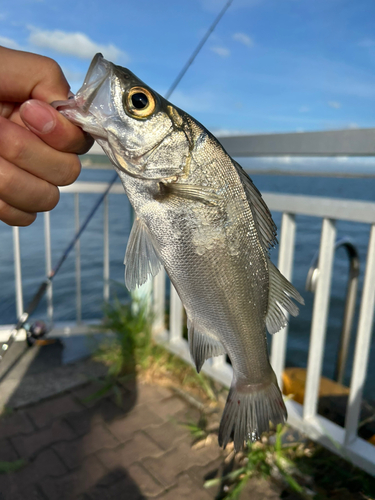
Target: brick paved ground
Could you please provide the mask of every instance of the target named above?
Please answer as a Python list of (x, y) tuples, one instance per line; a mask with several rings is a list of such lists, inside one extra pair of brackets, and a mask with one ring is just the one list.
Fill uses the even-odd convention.
[[(162, 500), (213, 500), (219, 492), (202, 488), (205, 479), (214, 477), (222, 471), (223, 455), (216, 442), (198, 449), (192, 448), (192, 440), (188, 431), (180, 422), (197, 421), (199, 417), (198, 411), (168, 389), (159, 386), (137, 385), (123, 391), (123, 408), (119, 408), (108, 395), (92, 403), (84, 402), (85, 398), (96, 390), (93, 383), (12, 413), (0, 419), (0, 461), (12, 461), (22, 458), (27, 460), (27, 465), (17, 472), (0, 475), (0, 500), (123, 500), (157, 499)], [(278, 499), (280, 494), (267, 483), (254, 481), (245, 497), (253, 500)]]

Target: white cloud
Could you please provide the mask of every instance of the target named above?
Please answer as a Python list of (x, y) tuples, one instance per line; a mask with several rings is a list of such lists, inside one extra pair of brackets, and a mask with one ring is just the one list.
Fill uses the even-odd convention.
[(34, 27), (30, 27), (31, 31), (29, 38), (29, 43), (38, 47), (48, 48), (60, 53), (71, 55), (84, 59), (90, 59), (98, 52), (103, 53), (104, 57), (114, 62), (121, 57), (123, 60), (128, 59), (127, 55), (113, 44), (104, 45), (96, 43), (85, 34), (80, 32), (66, 32), (58, 30), (52, 31), (44, 31)]
[(335, 109), (338, 109), (342, 107), (341, 103), (336, 101), (330, 101), (329, 100), (328, 105), (331, 107)]
[(253, 40), (247, 35), (243, 33), (238, 32), (233, 35), (233, 39), (249, 47), (252, 47), (254, 44)]
[(212, 134), (216, 136), (217, 137), (238, 136), (249, 135), (254, 134), (254, 132), (246, 131), (248, 130), (238, 129), (231, 129), (215, 128), (211, 128), (210, 130)]
[(310, 111), (310, 108), (307, 106), (302, 106), (299, 108), (299, 112), (301, 113), (305, 113)]
[(224, 47), (220, 46), (213, 46), (215, 47), (211, 47), (211, 51), (212, 51), (221, 57), (228, 57), (230, 54), (230, 50)]
[(18, 49), (19, 51), (20, 47), (19, 45), (16, 41), (6, 37), (0, 36), (0, 45), (4, 46), (8, 48), (14, 49)]

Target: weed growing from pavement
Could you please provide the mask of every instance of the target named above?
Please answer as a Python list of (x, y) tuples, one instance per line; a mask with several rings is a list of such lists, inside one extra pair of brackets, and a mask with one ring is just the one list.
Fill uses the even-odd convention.
[(110, 336), (101, 344), (93, 359), (105, 363), (109, 368), (107, 377), (102, 381), (102, 388), (88, 399), (93, 399), (109, 391), (113, 391), (119, 402), (121, 397), (121, 385), (138, 376), (145, 381), (155, 382), (156, 381), (165, 385), (173, 385), (191, 390), (212, 402), (217, 401), (217, 384), (203, 374), (198, 374), (193, 367), (154, 342), (151, 335), (152, 323), (152, 314), (146, 302), (136, 301), (129, 303), (121, 303), (116, 297), (113, 302), (105, 305), (103, 322), (99, 329), (107, 331)]
[(20, 460), (12, 461), (0, 461), (0, 474), (8, 474), (12, 472), (15, 472), (21, 469), (25, 466), (26, 466), (28, 462), (27, 461), (23, 459), (18, 459)]
[(250, 479), (254, 477), (261, 477), (265, 479), (273, 478), (286, 484), (293, 491), (301, 495), (301, 498), (308, 498), (309, 489), (301, 485), (301, 478), (305, 483), (307, 478), (302, 476), (294, 461), (295, 457), (306, 452), (302, 443), (285, 443), (282, 438), (287, 428), (279, 425), (275, 433), (271, 433), (263, 436), (261, 440), (253, 443), (249, 442), (245, 451), (238, 453), (234, 458), (234, 452), (232, 452), (236, 465), (235, 469), (222, 477), (209, 480), (203, 485), (207, 488), (221, 484), (223, 492), (222, 499), (229, 500), (234, 500), (238, 498)]
[(275, 433), (264, 434), (261, 440), (253, 443), (248, 443), (246, 451), (235, 454), (232, 444), (228, 445), (230, 451), (226, 460), (227, 464), (230, 458), (232, 464), (230, 472), (218, 478), (208, 480), (205, 484), (206, 489), (217, 485), (221, 486), (221, 493), (217, 498), (221, 500), (240, 500), (242, 492), (251, 478), (262, 478), (266, 480), (271, 480), (282, 486), (283, 492), (280, 498), (327, 500), (331, 498), (338, 500), (374, 500), (375, 490), (375, 479), (346, 461), (317, 444), (309, 440), (295, 439), (294, 432), (287, 425), (283, 426), (279, 425)]

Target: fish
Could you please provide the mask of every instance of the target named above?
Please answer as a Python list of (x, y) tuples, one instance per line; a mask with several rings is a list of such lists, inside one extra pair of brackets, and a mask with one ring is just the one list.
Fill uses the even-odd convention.
[(232, 438), (236, 452), (288, 418), (278, 381), (269, 361), (266, 330), (272, 334), (286, 326), (288, 314), (296, 316), (300, 310), (294, 302), (305, 303), (299, 293), (270, 260), (269, 250), (277, 244), (277, 230), (271, 214), (259, 191), (242, 167), (230, 157), (216, 138), (194, 118), (165, 99), (127, 69), (111, 63), (98, 53), (92, 61), (81, 89), (68, 101), (57, 101), (52, 105), (72, 122), (93, 136), (109, 158), (118, 174), (136, 215), (125, 254), (125, 283), (129, 290), (139, 287), (164, 267), (186, 310), (188, 325), (188, 342), (191, 355), (198, 373), (207, 359), (224, 354), (229, 356), (233, 369), (233, 377), (219, 428), (219, 445), (225, 447)]

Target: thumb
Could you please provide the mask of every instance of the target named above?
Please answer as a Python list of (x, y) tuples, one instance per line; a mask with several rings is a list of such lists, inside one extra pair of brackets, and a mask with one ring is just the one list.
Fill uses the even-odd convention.
[(74, 125), (51, 106), (45, 102), (34, 99), (24, 102), (20, 109), (20, 115), (26, 126), (46, 143), (55, 149), (65, 152), (80, 154), (86, 153), (93, 143), (93, 139), (80, 128)]

